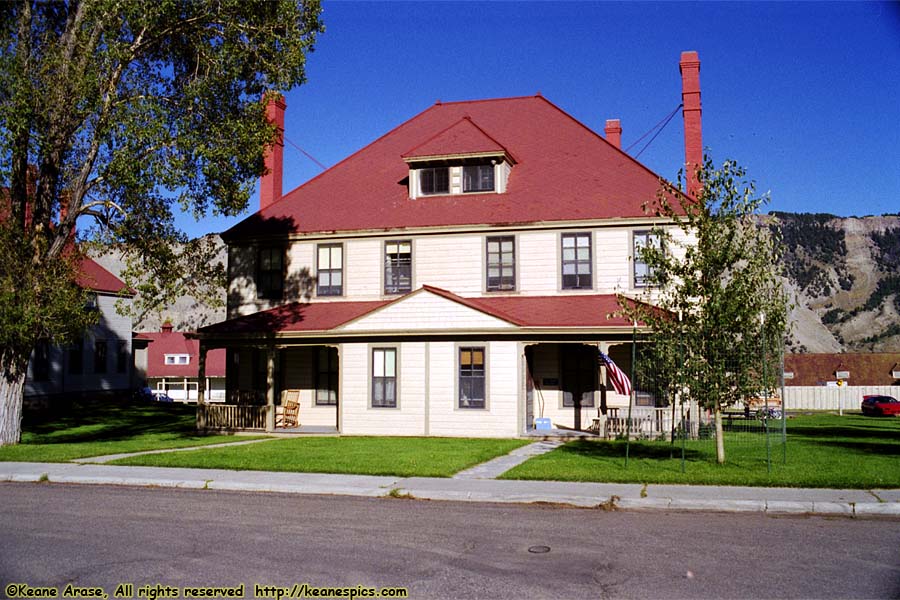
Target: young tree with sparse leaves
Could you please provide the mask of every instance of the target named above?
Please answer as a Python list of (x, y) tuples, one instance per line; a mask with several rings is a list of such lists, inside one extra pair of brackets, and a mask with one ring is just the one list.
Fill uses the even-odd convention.
[(715, 414), (717, 462), (726, 462), (722, 426), (722, 409), (752, 399), (773, 388), (786, 331), (788, 303), (780, 278), (781, 244), (769, 227), (762, 226), (758, 210), (769, 198), (757, 195), (754, 182), (747, 180), (745, 170), (730, 160), (717, 169), (708, 156), (698, 174), (703, 187), (692, 199), (681, 192), (682, 176), (676, 185), (665, 182), (654, 203), (644, 209), (670, 222), (684, 233), (677, 241), (668, 227), (655, 227), (653, 233), (659, 243), (646, 244), (639, 253), (649, 269), (648, 305), (619, 299), (624, 313), (647, 324), (652, 331), (652, 343), (647, 351), (668, 366), (666, 375), (679, 390), (684, 401), (694, 401)]
[[(79, 249), (70, 242), (76, 225), (92, 219), (94, 236), (127, 255), (126, 283), (136, 283), (136, 275), (149, 275), (138, 289), (146, 302), (167, 302), (182, 293), (197, 293), (225, 276), (220, 269), (208, 268), (211, 245), (189, 240), (174, 226), (173, 209), (189, 210), (198, 220), (209, 214), (236, 215), (245, 208), (257, 178), (264, 170), (264, 149), (275, 140), (276, 129), (266, 121), (261, 97), (270, 90), (288, 90), (305, 81), (305, 59), (322, 27), (319, 0), (73, 0), (52, 2), (23, 0), (0, 3), (0, 341), (0, 445), (15, 443), (20, 439), (22, 396), (29, 355), (40, 340), (63, 345), (81, 333), (93, 318), (83, 310), (84, 295), (75, 283)], [(173, 252), (173, 243), (188, 244)]]

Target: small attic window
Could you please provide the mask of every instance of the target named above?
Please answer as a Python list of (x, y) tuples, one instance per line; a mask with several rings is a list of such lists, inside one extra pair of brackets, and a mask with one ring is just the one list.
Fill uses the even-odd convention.
[(794, 372), (792, 371), (784, 371), (783, 376), (784, 379), (786, 380), (790, 379), (794, 379)]
[(491, 164), (479, 164), (481, 165), (463, 166), (463, 193), (494, 191), (494, 166)]
[(835, 372), (835, 375), (837, 379), (849, 379), (850, 375), (850, 372), (845, 370), (839, 370)]
[(449, 182), (449, 167), (437, 167), (435, 168), (425, 168), (419, 170), (419, 181), (420, 193), (424, 195), (448, 194), (450, 189)]

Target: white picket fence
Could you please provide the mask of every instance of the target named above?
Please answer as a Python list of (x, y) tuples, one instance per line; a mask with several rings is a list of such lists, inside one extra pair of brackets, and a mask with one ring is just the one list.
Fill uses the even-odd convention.
[(865, 395), (885, 395), (900, 399), (900, 386), (853, 386), (837, 387), (815, 386), (791, 386), (785, 388), (785, 407), (787, 411), (800, 410), (859, 410), (861, 401)]

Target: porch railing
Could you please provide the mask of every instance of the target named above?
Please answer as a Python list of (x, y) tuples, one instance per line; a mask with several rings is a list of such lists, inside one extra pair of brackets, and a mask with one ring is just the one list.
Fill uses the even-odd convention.
[[(624, 408), (610, 408), (606, 419), (604, 437), (616, 437), (628, 435), (632, 437), (654, 439), (671, 435), (673, 422), (672, 407), (657, 408), (643, 407), (633, 407), (630, 422), (628, 418), (628, 410)], [(689, 413), (683, 416), (676, 412), (675, 416), (675, 428), (688, 427), (691, 432), (696, 429), (696, 424), (691, 420), (691, 416), (697, 417)]]
[(197, 428), (203, 430), (209, 429), (216, 430), (266, 430), (267, 405), (209, 404), (197, 405)]

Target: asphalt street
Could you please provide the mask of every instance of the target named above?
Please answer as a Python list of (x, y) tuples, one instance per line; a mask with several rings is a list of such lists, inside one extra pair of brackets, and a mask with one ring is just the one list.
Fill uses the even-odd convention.
[(900, 598), (900, 523), (896, 520), (702, 513), (622, 512), (543, 505), (508, 505), (416, 500), (92, 486), (8, 483), (0, 485), (0, 578), (4, 591), (10, 583), (57, 587), (61, 592), (65, 585), (102, 586), (111, 598), (117, 584), (134, 583), (133, 598), (143, 586), (245, 586), (245, 596), (254, 597), (254, 585), (279, 586), (308, 583), (317, 586), (404, 586), (414, 598)]

